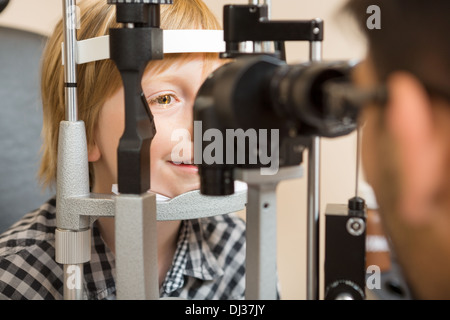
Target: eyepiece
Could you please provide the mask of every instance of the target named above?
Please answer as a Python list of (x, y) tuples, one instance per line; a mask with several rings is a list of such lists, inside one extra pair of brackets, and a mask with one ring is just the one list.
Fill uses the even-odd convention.
[(352, 64), (346, 61), (344, 62), (310, 62), (293, 66), (289, 65), (279, 67), (272, 79), (270, 85), (270, 93), (273, 104), (274, 110), (278, 115), (295, 119), (301, 124), (303, 124), (303, 132), (328, 137), (332, 137), (348, 133), (356, 127), (356, 119), (352, 119), (351, 123), (341, 113), (333, 112), (328, 104), (329, 100), (327, 95), (328, 93), (327, 89), (330, 83), (341, 82), (350, 82), (350, 75), (352, 68)]

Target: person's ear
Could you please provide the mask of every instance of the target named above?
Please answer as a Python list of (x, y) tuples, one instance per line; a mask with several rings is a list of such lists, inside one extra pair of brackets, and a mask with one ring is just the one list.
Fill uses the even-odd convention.
[(100, 149), (95, 141), (94, 140), (92, 144), (88, 146), (88, 162), (95, 162), (99, 160), (101, 156), (101, 154)]
[(390, 76), (387, 82), (389, 93), (386, 116), (387, 127), (393, 138), (398, 157), (397, 161), (400, 180), (400, 189), (398, 195), (398, 209), (406, 222), (417, 225), (428, 222), (431, 205), (433, 205), (434, 197), (440, 184), (439, 180), (444, 174), (443, 147), (438, 136), (438, 130), (435, 126), (431, 102), (424, 88), (414, 75), (404, 72), (396, 72)]

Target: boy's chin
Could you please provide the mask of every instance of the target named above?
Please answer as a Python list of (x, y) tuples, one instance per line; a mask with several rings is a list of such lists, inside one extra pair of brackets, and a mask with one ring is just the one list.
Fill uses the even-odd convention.
[(179, 195), (185, 193), (196, 190), (199, 190), (200, 188), (200, 184), (198, 183), (191, 183), (193, 184), (189, 184), (176, 189), (174, 193), (175, 194), (174, 197)]
[(164, 190), (158, 191), (153, 191), (164, 196), (171, 198), (173, 198), (185, 193), (196, 190), (200, 190), (200, 185), (197, 181), (189, 184), (181, 184), (176, 186), (172, 186)]

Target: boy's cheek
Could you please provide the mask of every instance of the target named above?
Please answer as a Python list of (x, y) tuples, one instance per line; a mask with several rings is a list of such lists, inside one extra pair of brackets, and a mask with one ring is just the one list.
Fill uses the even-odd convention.
[[(155, 115), (156, 133), (152, 141), (151, 148), (151, 153), (155, 152), (165, 156), (170, 154), (172, 150), (181, 140), (185, 140), (185, 134), (189, 140), (192, 140), (192, 133), (189, 129), (190, 122), (184, 121), (174, 121), (174, 119), (162, 119), (161, 117), (157, 118)], [(181, 131), (183, 134), (183, 139), (179, 136)]]

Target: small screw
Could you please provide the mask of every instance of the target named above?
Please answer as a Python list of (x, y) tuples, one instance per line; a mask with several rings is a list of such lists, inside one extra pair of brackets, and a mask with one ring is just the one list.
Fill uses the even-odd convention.
[(358, 236), (362, 234), (363, 233), (365, 229), (365, 225), (364, 221), (360, 218), (354, 217), (355, 218), (350, 218), (347, 222), (346, 226), (347, 230), (350, 234), (354, 236)]

